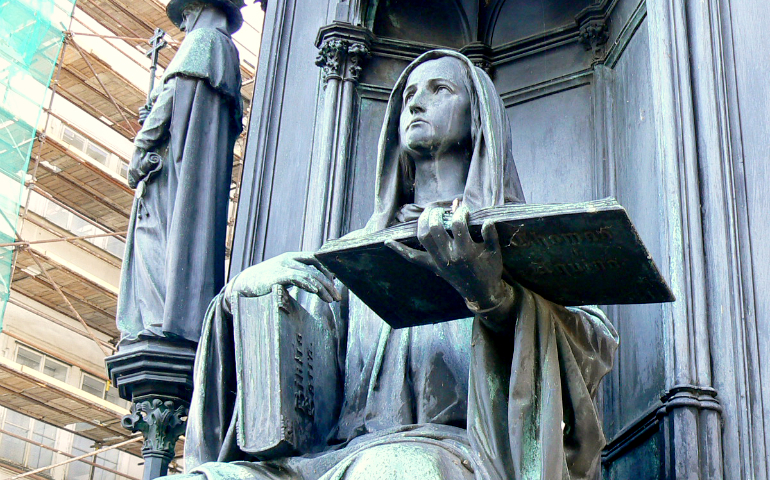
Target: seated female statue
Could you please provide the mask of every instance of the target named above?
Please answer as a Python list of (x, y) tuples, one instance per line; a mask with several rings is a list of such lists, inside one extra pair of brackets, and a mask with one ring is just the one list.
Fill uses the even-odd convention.
[[(198, 353), (195, 389), (186, 438), (186, 464), (190, 478), (326, 480), (347, 479), (541, 479), (593, 479), (605, 441), (592, 398), (602, 377), (610, 370), (618, 340), (614, 328), (597, 307), (563, 308), (506, 279), (494, 224), (483, 225), (481, 242), (474, 241), (468, 233), (468, 214), (476, 209), (524, 200), (513, 160), (510, 131), (504, 107), (489, 77), (459, 53), (439, 49), (422, 55), (406, 68), (393, 89), (379, 142), (375, 210), (363, 232), (375, 231), (400, 222), (418, 219), (418, 236), (425, 252), (392, 242), (389, 247), (447, 280), (465, 298), (471, 317), (457, 321), (393, 330), (350, 294), (345, 308), (339, 308), (341, 297), (331, 277), (309, 253), (288, 253), (249, 268), (233, 279), (210, 307)], [(329, 433), (312, 453), (268, 460), (247, 453), (240, 445), (233, 405), (236, 396), (260, 395), (238, 388), (231, 366), (233, 333), (228, 304), (233, 295), (266, 296), (276, 284), (292, 285), (315, 295), (318, 313), (334, 325), (337, 342), (336, 360), (344, 384), (334, 418), (328, 419)], [(451, 216), (449, 233), (445, 227), (445, 216)]]

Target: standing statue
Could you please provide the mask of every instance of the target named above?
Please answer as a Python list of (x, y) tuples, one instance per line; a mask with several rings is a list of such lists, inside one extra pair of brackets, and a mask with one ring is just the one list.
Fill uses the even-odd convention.
[[(426, 251), (416, 251), (395, 242), (389, 246), (408, 259), (436, 272), (464, 297), (472, 317), (461, 320), (394, 330), (351, 295), (345, 308), (338, 308), (342, 298), (331, 277), (309, 253), (287, 253), (242, 271), (211, 305), (197, 353), (195, 386), (185, 443), (187, 479), (323, 480), (404, 479), (434, 480), (593, 479), (605, 441), (593, 399), (600, 380), (611, 368), (618, 340), (616, 332), (600, 309), (593, 307), (567, 308), (552, 303), (513, 282), (506, 281), (494, 224), (483, 225), (483, 242), (474, 241), (467, 230), (469, 211), (523, 200), (513, 158), (509, 126), (504, 106), (488, 76), (459, 53), (440, 49), (422, 55), (406, 68), (393, 89), (379, 143), (375, 211), (363, 233), (373, 232), (399, 222), (418, 219), (418, 237)], [(320, 321), (334, 327), (338, 347), (313, 353), (333, 356), (340, 372), (340, 400), (328, 431), (318, 437), (317, 447), (293, 456), (267, 460), (248, 450), (255, 430), (238, 412), (253, 411), (261, 392), (245, 390), (234, 363), (232, 318), (229, 310), (237, 296), (268, 295), (276, 284), (297, 286), (317, 300), (308, 307)], [(451, 237), (443, 225), (446, 214), (451, 214)], [(245, 321), (240, 329), (253, 328)]]
[(242, 129), (241, 79), (238, 53), (230, 35), (244, 23), (241, 14), (242, 0), (171, 0), (167, 7), (168, 17), (187, 34), (185, 39), (151, 95), (151, 110), (139, 112), (144, 124), (134, 140), (135, 150), (128, 172), (129, 185), (136, 190), (129, 226), (121, 278), (117, 317), (122, 343), (135, 341), (141, 338), (179, 338), (193, 342), (199, 341), (202, 320), (209, 302), (224, 286), (225, 246), (234, 144)]

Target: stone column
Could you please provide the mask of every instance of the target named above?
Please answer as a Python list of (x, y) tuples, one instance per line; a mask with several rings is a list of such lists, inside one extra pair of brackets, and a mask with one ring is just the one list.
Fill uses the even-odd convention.
[(173, 342), (164, 339), (148, 339), (123, 346), (118, 353), (106, 359), (107, 370), (113, 384), (118, 390), (121, 397), (132, 402), (132, 413), (122, 419), (122, 426), (133, 432), (141, 432), (144, 437), (142, 452), (145, 463), (144, 467), (143, 480), (152, 480), (167, 474), (169, 463), (174, 459), (177, 440), (185, 432), (187, 415), (193, 389), (193, 368), (196, 350), (196, 344)]
[(326, 239), (338, 237), (342, 233), (347, 182), (348, 159), (350, 154), (351, 134), (354, 128), (355, 106), (356, 97), (355, 90), (362, 72), (362, 65), (368, 56), (372, 37), (368, 30), (342, 22), (335, 22), (319, 30), (316, 42), (320, 52), (315, 63), (322, 69), (321, 81), (324, 85), (323, 111), (315, 138), (320, 144), (312, 161), (309, 191), (321, 194), (308, 199), (305, 215), (305, 231), (303, 237), (303, 249), (314, 250), (320, 247)]
[(124, 417), (121, 423), (123, 427), (135, 433), (140, 431), (144, 437), (142, 452), (145, 463), (143, 474), (143, 480), (150, 480), (167, 475), (170, 462), (174, 459), (177, 440), (185, 432), (189, 401), (171, 397), (162, 398), (157, 396), (148, 396), (146, 400), (138, 400), (133, 403), (132, 414)]
[(656, 124), (658, 135), (658, 156), (663, 182), (661, 194), (667, 206), (661, 227), (664, 242), (669, 245), (671, 254), (666, 265), (671, 287), (679, 301), (665, 306), (667, 324), (666, 387), (659, 415), (664, 416), (664, 433), (669, 446), (664, 466), (667, 478), (688, 479), (723, 478), (721, 438), (721, 408), (713, 383), (711, 365), (710, 324), (718, 314), (709, 303), (707, 277), (710, 268), (705, 252), (700, 175), (702, 167), (709, 156), (719, 156), (712, 142), (719, 136), (705, 116), (714, 114), (707, 90), (713, 88), (703, 77), (714, 74), (714, 65), (702, 36), (710, 37), (710, 29), (698, 10), (704, 8), (703, 2), (687, 2), (683, 0), (648, 0), (651, 57), (652, 61)]
[(342, 233), (342, 225), (347, 187), (348, 160), (350, 155), (351, 137), (354, 121), (355, 90), (362, 71), (362, 64), (370, 55), (369, 47), (364, 43), (357, 41), (351, 41), (348, 46), (346, 67), (344, 71), (345, 76), (341, 93), (341, 98), (338, 133), (336, 141), (337, 150), (336, 155), (336, 160), (332, 174), (331, 209), (329, 213), (329, 229), (327, 233), (327, 238), (338, 238)]

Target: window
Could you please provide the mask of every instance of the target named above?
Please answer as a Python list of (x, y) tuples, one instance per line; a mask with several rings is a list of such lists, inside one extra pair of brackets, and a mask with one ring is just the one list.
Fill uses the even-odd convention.
[(18, 346), (16, 357), (16, 362), (34, 369), (60, 381), (66, 382), (68, 371), (68, 366), (49, 357), (22, 346)]
[[(34, 469), (53, 464), (54, 452), (50, 449), (35, 445), (18, 438), (3, 434), (0, 438), (0, 457), (9, 462)], [(3, 429), (17, 436), (27, 438), (37, 443), (53, 448), (56, 441), (57, 428), (26, 416), (20, 413), (6, 409), (3, 425)]]
[(121, 161), (120, 164), (120, 170), (119, 172), (120, 176), (127, 179), (128, 173), (128, 169), (129, 167), (127, 163)]
[(108, 166), (111, 170), (116, 170), (123, 167), (117, 167), (116, 165), (110, 165), (111, 156), (110, 152), (68, 127), (64, 126), (62, 130), (61, 138), (66, 143), (82, 152), (87, 156), (103, 165)]
[(105, 396), (106, 386), (106, 382), (98, 379), (90, 375), (84, 373), (82, 378), (81, 389), (86, 392), (96, 396), (103, 399)]
[[(91, 466), (81, 462), (74, 462), (69, 465), (65, 480), (90, 480)], [(119, 453), (116, 449), (98, 454), (94, 462), (93, 457), (89, 457), (88, 460), (101, 466), (116, 470), (118, 461)], [(75, 436), (72, 447), (71, 454), (75, 456), (79, 456), (90, 452), (94, 449), (93, 441), (79, 436)], [(93, 474), (93, 480), (116, 480), (116, 475), (95, 466)]]
[(109, 154), (107, 151), (98, 146), (94, 144), (89, 142), (86, 150), (86, 154), (93, 159), (104, 165), (107, 165)]
[[(28, 449), (27, 461), (26, 465), (32, 468), (39, 468), (53, 464), (54, 451), (35, 445), (29, 444)], [(34, 421), (32, 431), (32, 440), (37, 443), (49, 446), (54, 447), (56, 438), (57, 428), (51, 425), (38, 421)]]
[[(70, 211), (37, 193), (33, 191), (29, 193), (29, 209), (54, 224), (78, 236), (94, 235), (107, 233), (107, 231), (79, 217)], [(114, 236), (85, 239), (90, 243), (106, 251), (119, 258), (123, 258), (125, 243)]]
[(74, 147), (80, 150), (85, 152), (86, 138), (68, 127), (64, 127), (62, 131), (62, 139), (69, 144)]
[[(24, 465), (26, 457), (26, 449), (29, 444), (20, 439), (9, 436), (4, 434), (0, 440), (0, 457), (19, 465)], [(7, 409), (3, 425), (3, 429), (13, 434), (26, 438), (29, 436), (30, 428), (30, 418), (19, 413)]]
[(16, 360), (17, 363), (27, 366), (36, 370), (40, 370), (40, 365), (42, 361), (43, 356), (26, 349), (20, 346), (17, 351)]

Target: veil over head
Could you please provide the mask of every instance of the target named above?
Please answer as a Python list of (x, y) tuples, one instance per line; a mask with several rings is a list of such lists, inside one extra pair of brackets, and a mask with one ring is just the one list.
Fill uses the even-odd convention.
[(462, 201), (471, 211), (486, 207), (502, 205), (506, 203), (525, 203), (513, 156), (509, 123), (503, 103), (488, 75), (482, 69), (475, 67), (466, 56), (452, 50), (432, 50), (421, 55), (406, 67), (396, 83), (390, 97), (378, 144), (378, 157), (374, 212), (365, 229), (370, 232), (380, 230), (393, 224), (397, 212), (403, 205), (412, 203), (413, 199), (404, 187), (407, 180), (400, 162), (401, 150), (399, 138), (399, 123), (405, 85), (410, 74), (419, 65), (429, 61), (445, 57), (456, 58), (461, 62), (470, 80), (471, 96), (477, 100), (472, 103), (472, 157)]

